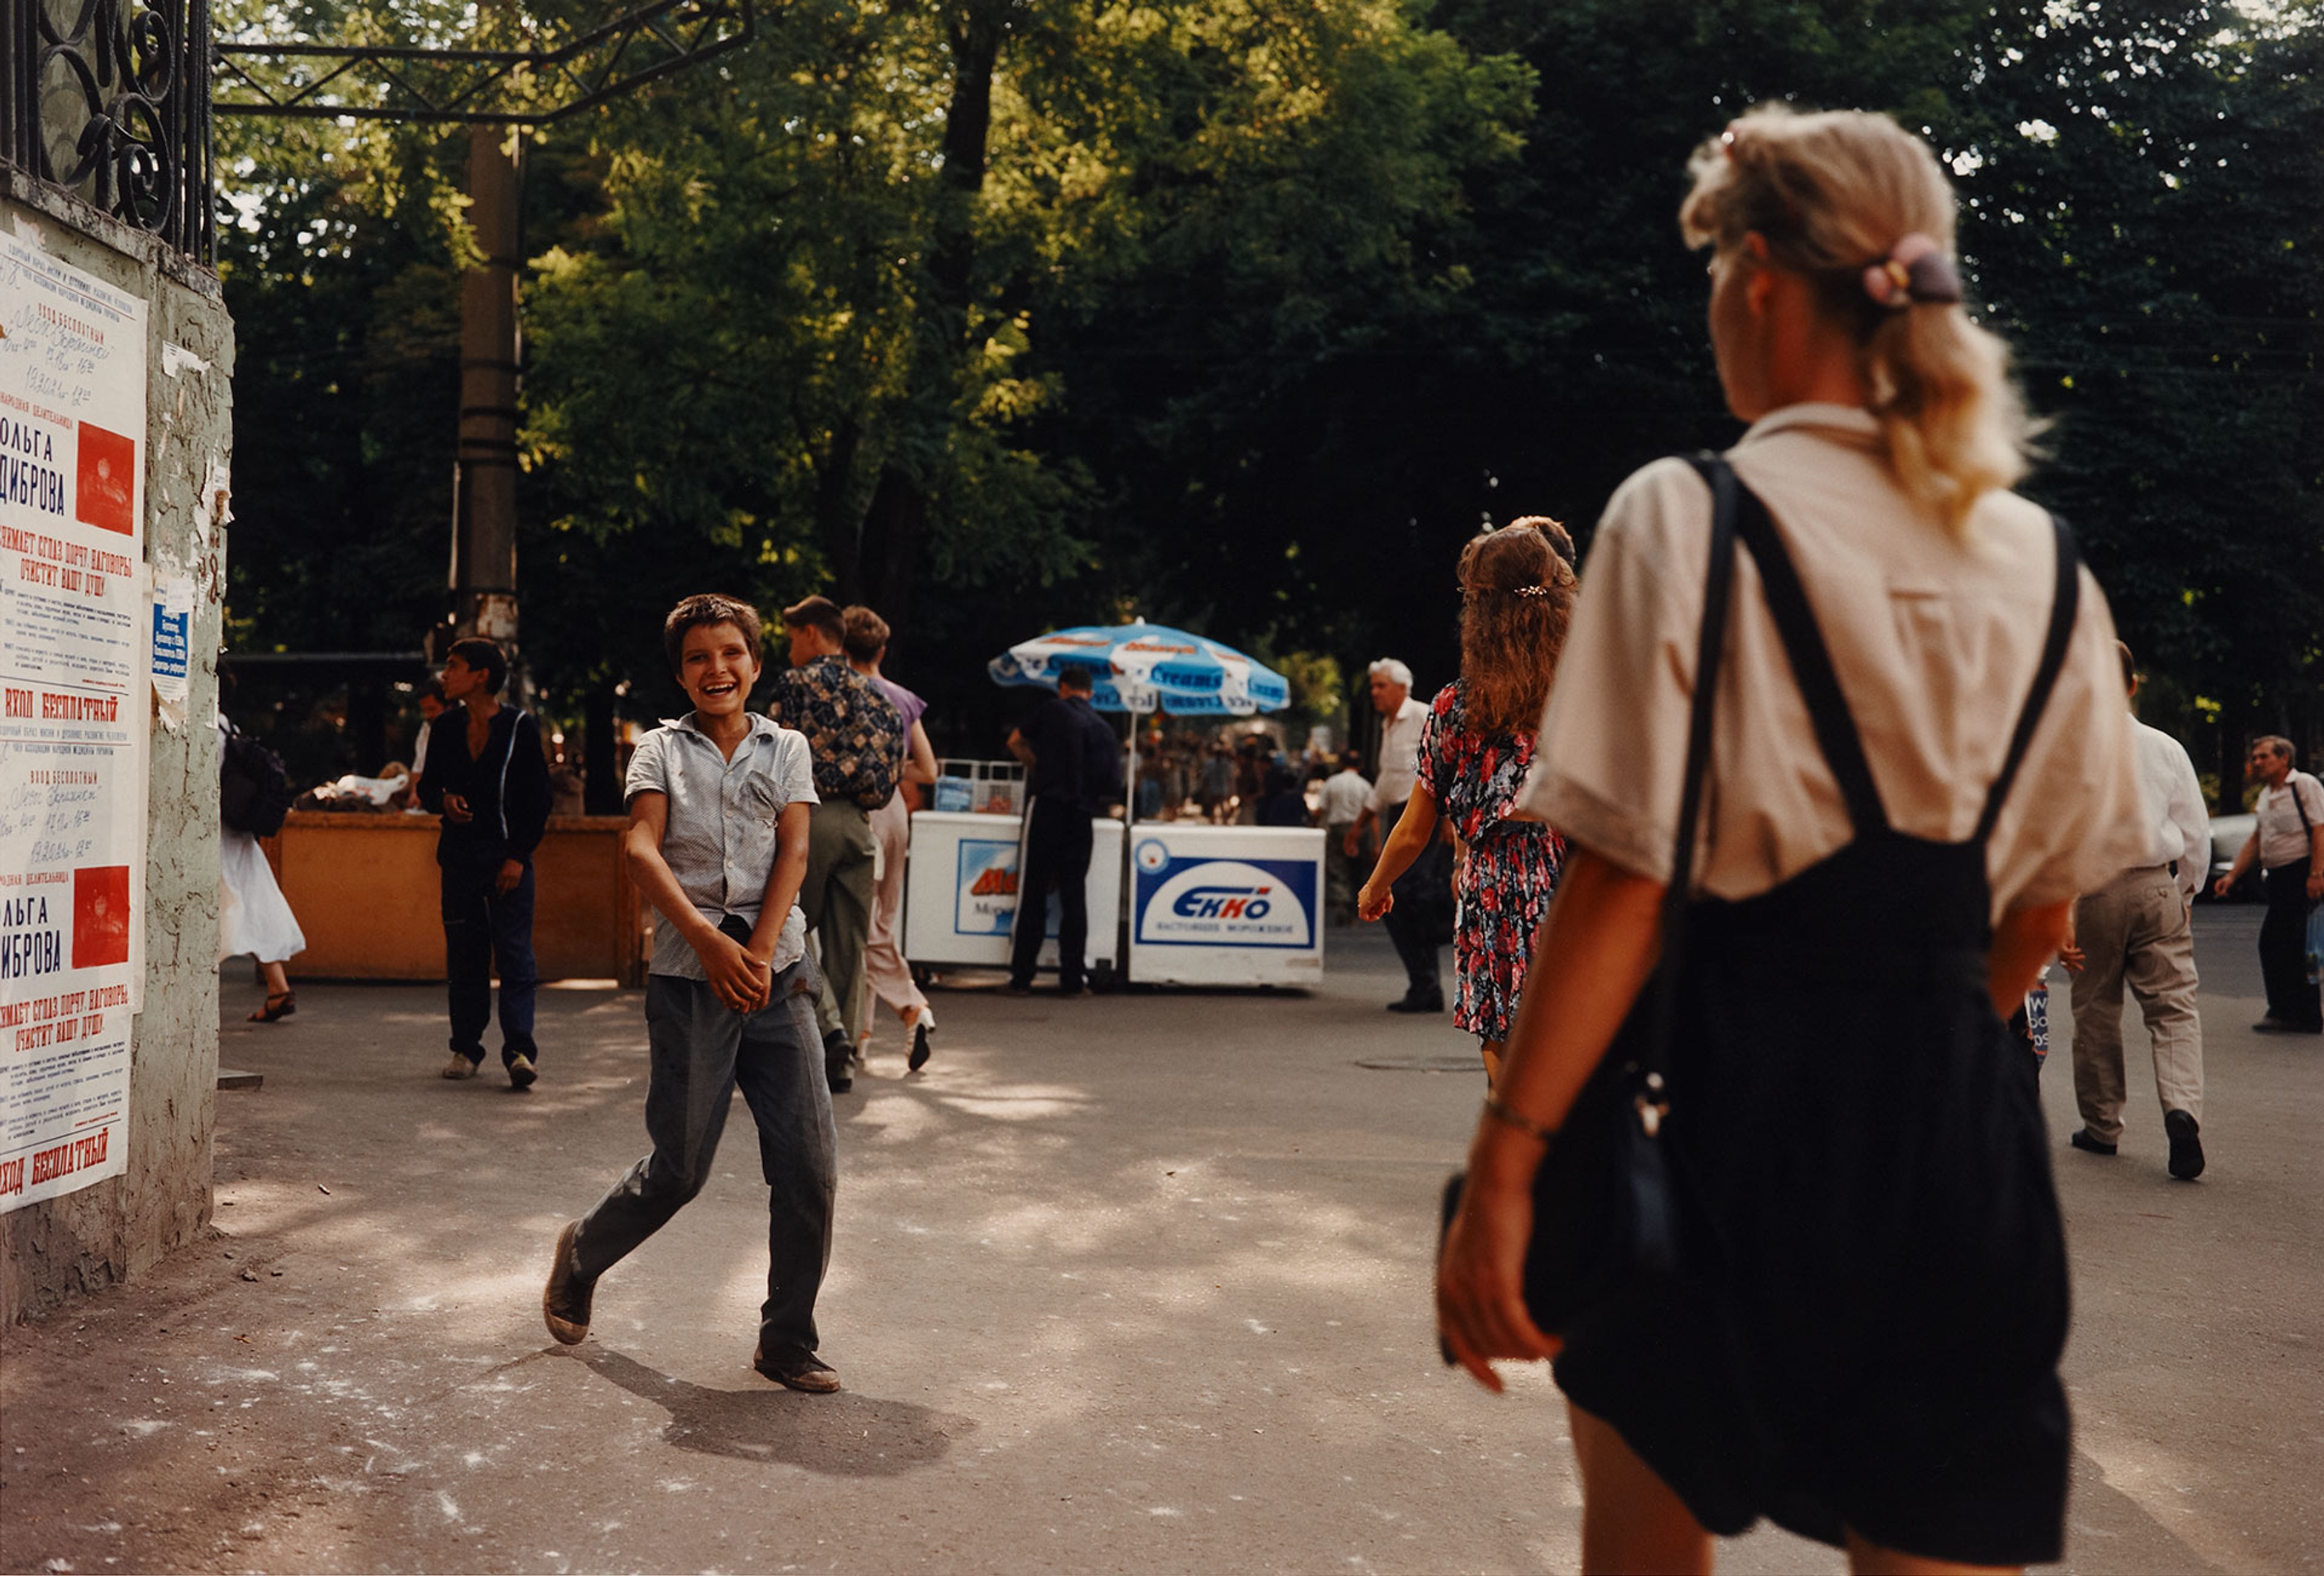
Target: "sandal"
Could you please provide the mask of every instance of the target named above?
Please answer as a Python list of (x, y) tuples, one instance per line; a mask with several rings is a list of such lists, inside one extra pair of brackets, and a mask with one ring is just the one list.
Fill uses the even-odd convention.
[(272, 1023), (292, 1014), (296, 1009), (295, 990), (278, 996), (268, 995), (263, 1007), (249, 1015), (246, 1021), (256, 1023)]

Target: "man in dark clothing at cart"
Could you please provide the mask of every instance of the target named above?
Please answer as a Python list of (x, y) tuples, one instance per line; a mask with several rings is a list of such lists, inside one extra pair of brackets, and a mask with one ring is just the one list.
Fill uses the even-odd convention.
[(450, 1056), (441, 1074), (455, 1081), (473, 1078), (484, 1055), (483, 1036), (492, 1016), (491, 978), (496, 967), (501, 982), (502, 1057), (513, 1088), (527, 1088), (537, 1080), (539, 1053), (533, 1036), (537, 971), (532, 946), (535, 888), (532, 857), (545, 833), (552, 797), (538, 721), (498, 698), (507, 677), (507, 660), (494, 641), (473, 636), (453, 642), (440, 679), (449, 709), (431, 723), (419, 794), (421, 806), (442, 817), (438, 850), (451, 1025)]
[(1068, 666), (1060, 672), (1056, 698), (1044, 702), (1028, 730), (1011, 731), (1008, 748), (1028, 769), (1028, 823), (1013, 935), (1010, 990), (1017, 994), (1029, 991), (1046, 927), (1047, 892), (1055, 886), (1060, 899), (1059, 993), (1080, 994), (1087, 945), (1086, 877), (1093, 849), (1092, 820), (1123, 795), (1121, 744), (1092, 706), (1093, 679), (1087, 668)]

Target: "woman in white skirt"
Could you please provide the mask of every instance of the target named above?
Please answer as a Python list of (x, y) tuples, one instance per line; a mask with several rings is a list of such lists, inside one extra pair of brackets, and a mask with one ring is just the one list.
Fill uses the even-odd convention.
[(240, 955), (254, 955), (265, 982), (266, 1000), (262, 1008), (247, 1016), (250, 1022), (276, 1022), (295, 1011), (295, 994), (289, 986), (284, 965), (289, 958), (306, 948), (306, 941), (255, 835), (222, 825), (220, 859), (219, 961)]

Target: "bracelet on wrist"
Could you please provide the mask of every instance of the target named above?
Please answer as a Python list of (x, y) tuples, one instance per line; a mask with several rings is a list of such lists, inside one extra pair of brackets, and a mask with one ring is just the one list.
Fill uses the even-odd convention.
[(1484, 1114), (1508, 1127), (1545, 1145), (1553, 1142), (1556, 1135), (1555, 1129), (1540, 1124), (1500, 1101), (1498, 1097), (1488, 1095), (1483, 1103)]

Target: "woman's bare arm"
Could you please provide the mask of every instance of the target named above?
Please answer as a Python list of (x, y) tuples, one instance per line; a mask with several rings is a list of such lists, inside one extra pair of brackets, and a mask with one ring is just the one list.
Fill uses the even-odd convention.
[(1435, 834), (1438, 813), (1432, 791), (1425, 783), (1416, 783), (1407, 798), (1400, 816), (1359, 896), (1358, 914), (1367, 921), (1379, 919), (1393, 908), (1390, 885), (1406, 872)]
[(1988, 991), (1997, 1015), (2006, 1020), (2016, 1011), (2042, 969), (2070, 942), (2070, 901), (2013, 910), (2003, 916), (1988, 951)]
[[(1573, 845), (1539, 936), (1494, 1095), (1502, 1106), (1539, 1129), (1554, 1130), (1563, 1122), (1581, 1090), (1605, 1055), (1656, 958), (1663, 884), (1628, 872), (1579, 845)], [(1496, 1358), (1537, 1359), (1554, 1355), (1555, 1342), (1535, 1325), (1523, 1304), (1522, 1270), (1532, 1228), (1531, 1186), (1544, 1147), (1540, 1139), (1488, 1114), (1480, 1118), (1471, 1144), (1464, 1199), (1449, 1234), (1438, 1279), (1438, 1325), (1454, 1359), (1490, 1390), (1502, 1387), (1489, 1363)]]
[(902, 777), (906, 782), (923, 786), (932, 784), (936, 780), (938, 764), (930, 741), (921, 723), (916, 719), (910, 729), (907, 761)]

